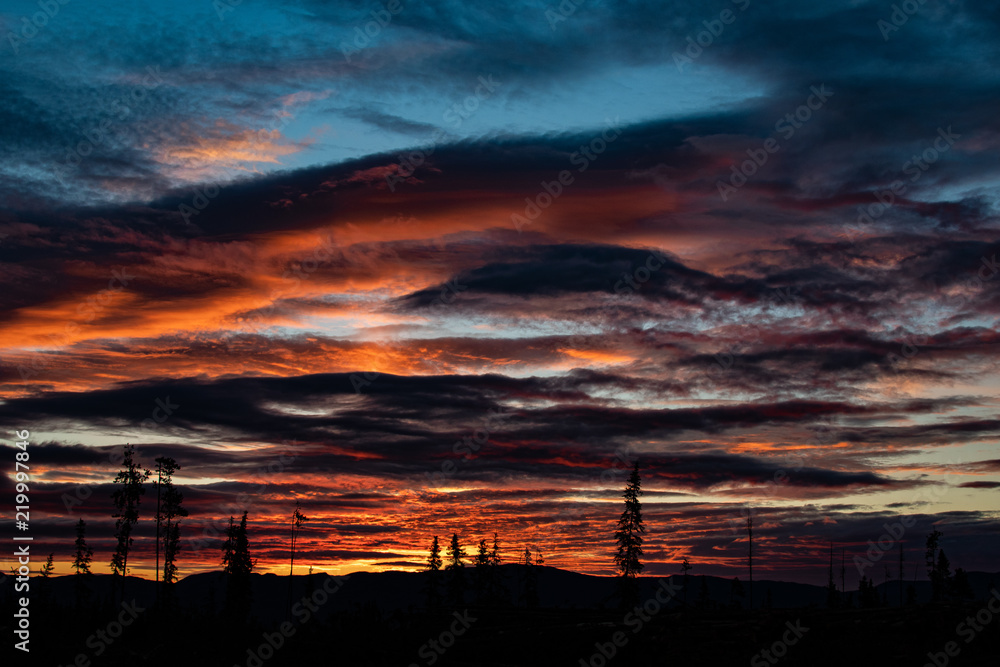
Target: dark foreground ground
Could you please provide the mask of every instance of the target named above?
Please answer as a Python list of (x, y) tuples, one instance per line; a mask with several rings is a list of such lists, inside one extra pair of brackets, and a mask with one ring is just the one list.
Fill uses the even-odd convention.
[[(111, 617), (88, 613), (33, 627), (30, 657), (16, 653), (2, 664), (58, 665), (262, 667), (331, 665), (544, 666), (665, 665), (832, 665), (995, 666), (1000, 664), (1000, 615), (987, 611), (990, 621), (977, 631), (965, 620), (985, 608), (984, 602), (862, 610), (722, 610), (710, 612), (661, 610), (644, 618), (618, 611), (478, 609), (381, 615), (374, 612), (337, 613), (325, 619), (290, 620), (282, 637), (281, 626), (261, 628), (191, 615), (167, 620), (151, 609), (141, 614), (114, 639), (116, 614)], [(105, 627), (107, 641), (94, 633), (94, 627)]]
[(873, 608), (859, 609), (857, 590), (833, 601), (848, 608), (829, 609), (824, 587), (773, 581), (755, 581), (755, 607), (749, 612), (750, 595), (740, 596), (731, 580), (692, 576), (685, 594), (683, 577), (641, 578), (631, 598), (641, 607), (624, 607), (616, 579), (538, 567), (537, 597), (528, 595), (528, 571), (521, 566), (500, 566), (495, 592), (475, 592), (474, 572), (467, 573), (465, 594), (454, 598), (441, 589), (438, 599), (463, 599), (462, 604), (440, 603), (428, 610), (429, 573), (355, 573), (344, 577), (251, 575), (248, 598), (230, 595), (232, 580), (217, 572), (187, 576), (158, 599), (154, 582), (129, 576), (122, 591), (114, 577), (33, 579), (30, 606), (30, 655), (14, 650), (17, 603), (11, 576), (0, 587), (0, 666), (21, 665), (96, 667), (311, 667), (324, 665), (423, 667), (473, 666), (630, 667), (673, 665), (771, 666), (1000, 666), (1000, 573), (970, 573), (972, 599), (932, 604), (930, 584), (889, 582), (878, 588)]

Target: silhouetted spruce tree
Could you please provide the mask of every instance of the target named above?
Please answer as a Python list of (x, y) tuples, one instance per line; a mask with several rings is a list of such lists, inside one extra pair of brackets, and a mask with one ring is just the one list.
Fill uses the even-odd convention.
[(449, 561), (446, 570), (450, 571), (449, 584), (449, 596), (452, 602), (456, 607), (460, 607), (464, 602), (464, 564), (463, 560), (467, 555), (464, 549), (460, 546), (457, 533), (454, 533), (448, 548), (448, 557)]
[(88, 546), (85, 539), (86, 525), (84, 520), (80, 519), (76, 526), (75, 556), (72, 566), (76, 572), (75, 576), (76, 602), (78, 611), (82, 608), (88, 589), (87, 585), (89, 578), (93, 576), (91, 570), (91, 564), (94, 550)]
[(430, 608), (435, 608), (440, 605), (439, 581), (442, 562), (438, 537), (434, 536), (428, 560), (427, 595), (427, 606)]
[(248, 514), (245, 510), (238, 525), (235, 525), (232, 516), (223, 548), (223, 562), (224, 572), (227, 576), (226, 601), (227, 616), (235, 622), (244, 621), (249, 613), (252, 596), (251, 587), (251, 574), (257, 562), (251, 557), (247, 528), (247, 518)]
[(49, 578), (54, 570), (54, 554), (50, 553), (47, 558), (44, 564), (39, 571), (39, 576), (45, 579)]
[(681, 565), (681, 569), (683, 576), (683, 602), (685, 609), (687, 606), (687, 597), (689, 576), (688, 573), (692, 568), (687, 557), (684, 557)]
[(479, 544), (475, 562), (475, 576), (476, 598), (481, 604), (485, 599), (488, 592), (489, 580), (490, 556), (486, 541), (482, 539)]
[(490, 577), (489, 581), (490, 591), (490, 597), (493, 602), (500, 602), (504, 596), (504, 589), (500, 567), (502, 560), (500, 553), (500, 547), (498, 539), (498, 533), (494, 531), (493, 541), (489, 556), (490, 570)]
[(942, 600), (944, 589), (944, 583), (941, 579), (938, 564), (938, 554), (940, 539), (943, 534), (935, 529), (927, 538), (925, 548), (925, 563), (927, 570), (928, 577), (932, 586), (932, 600), (936, 602)]
[(120, 578), (119, 602), (124, 602), (125, 578), (128, 573), (128, 556), (134, 541), (132, 535), (133, 528), (138, 521), (138, 508), (141, 498), (145, 491), (143, 484), (150, 476), (150, 470), (143, 470), (135, 459), (133, 446), (125, 444), (122, 466), (113, 483), (120, 485), (112, 494), (115, 512), (112, 516), (117, 519), (115, 526), (116, 549), (111, 561), (112, 574)]
[[(157, 478), (157, 581), (162, 581), (168, 588), (176, 581), (177, 570), (176, 561), (180, 548), (180, 538), (178, 518), (188, 516), (188, 512), (183, 506), (183, 494), (172, 484), (172, 475), (181, 468), (172, 457), (160, 457), (155, 459)], [(162, 542), (164, 558), (163, 563), (162, 580), (159, 575), (159, 554)]]
[(535, 565), (532, 561), (532, 556), (530, 548), (526, 547), (523, 556), (523, 560), (525, 568), (525, 583), (524, 596), (525, 606), (529, 608), (536, 608), (538, 604), (537, 571)]
[(50, 582), (48, 581), (54, 570), (54, 554), (50, 552), (44, 564), (38, 571), (38, 577), (42, 578), (38, 583), (40, 601), (47, 606), (50, 601), (51, 595)]
[(636, 461), (628, 479), (623, 495), (625, 508), (620, 517), (615, 535), (618, 548), (614, 560), (620, 576), (619, 580), (623, 606), (627, 606), (636, 600), (638, 592), (634, 579), (645, 569), (641, 559), (643, 553), (642, 546), (645, 529), (642, 517), (639, 496), (642, 495), (638, 461)]

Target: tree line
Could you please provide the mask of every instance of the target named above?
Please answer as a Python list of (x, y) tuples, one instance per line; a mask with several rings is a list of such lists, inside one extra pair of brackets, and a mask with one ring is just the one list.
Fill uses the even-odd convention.
[[(143, 469), (136, 457), (134, 447), (126, 443), (120, 471), (114, 479), (113, 499), (116, 547), (109, 563), (115, 580), (111, 591), (123, 602), (135, 527), (139, 520), (139, 508), (146, 484), (155, 473), (156, 503), (156, 564), (155, 577), (157, 596), (169, 602), (177, 576), (177, 562), (181, 547), (181, 518), (188, 516), (180, 490), (173, 484), (173, 477), (181, 468), (172, 457), (156, 457), (154, 470)], [(634, 602), (638, 591), (635, 581), (645, 568), (642, 558), (646, 529), (642, 514), (640, 465), (635, 461), (622, 494), (624, 505), (614, 535), (617, 546), (613, 559), (623, 605)], [(226, 578), (226, 607), (233, 613), (245, 614), (250, 602), (250, 576), (257, 562), (251, 555), (247, 530), (248, 512), (244, 511), (238, 523), (231, 515), (221, 548), (221, 566)], [(426, 600), (429, 608), (442, 605), (442, 587), (451, 604), (461, 605), (466, 593), (465, 561), (468, 557), (455, 532), (448, 546), (444, 562), (438, 537), (434, 535), (427, 560)], [(481, 603), (499, 602), (512, 596), (499, 570), (502, 562), (499, 534), (494, 531), (491, 544), (482, 538), (473, 561), (472, 589), (476, 600)], [(950, 597), (972, 597), (967, 574), (961, 567), (952, 572), (950, 563), (940, 544), (942, 534), (935, 529), (926, 539), (925, 564), (934, 602)], [(527, 607), (538, 606), (537, 568), (545, 563), (541, 551), (525, 546), (515, 562), (520, 565), (517, 598)], [(76, 573), (78, 606), (83, 603), (94, 551), (86, 542), (86, 522), (81, 518), (76, 525), (75, 553), (72, 567)], [(841, 585), (838, 591), (834, 578), (834, 550), (831, 542), (826, 601), (830, 607), (853, 606), (853, 599), (846, 592), (845, 550), (841, 555)], [(873, 578), (861, 575), (858, 605), (868, 607), (888, 604), (888, 586), (883, 589), (883, 599), (879, 601)], [(296, 502), (290, 526), (290, 576), (294, 573), (296, 539), (307, 519)], [(753, 608), (753, 520), (749, 512), (746, 521), (750, 608)], [(686, 556), (680, 565), (683, 578), (683, 604), (687, 606), (688, 572), (694, 568)], [(746, 595), (738, 576), (731, 583), (730, 603)], [(899, 604), (903, 605), (903, 543), (899, 541)], [(54, 570), (52, 553), (38, 574), (47, 579)], [(703, 577), (699, 603), (707, 599), (707, 588)], [(912, 602), (915, 594), (911, 585), (907, 599)], [(289, 579), (289, 599), (291, 604), (293, 580)], [(889, 566), (885, 566), (885, 583), (889, 582)], [(770, 605), (769, 591), (764, 605)]]

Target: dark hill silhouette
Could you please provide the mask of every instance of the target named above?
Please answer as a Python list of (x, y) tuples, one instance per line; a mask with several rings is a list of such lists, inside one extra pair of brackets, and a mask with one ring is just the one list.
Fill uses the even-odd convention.
[[(344, 577), (342, 586), (316, 613), (322, 617), (334, 612), (345, 612), (372, 607), (381, 612), (416, 611), (425, 606), (426, 572), (387, 571), (383, 572), (355, 572)], [(538, 566), (539, 607), (552, 609), (609, 610), (619, 606), (614, 577), (587, 575), (548, 566)], [(226, 577), (221, 571), (189, 575), (176, 583), (174, 593), (179, 608), (207, 613), (221, 613), (226, 595)], [(823, 586), (763, 579), (754, 582), (754, 607), (761, 608), (769, 593), (773, 608), (822, 608), (826, 606), (827, 590)], [(271, 574), (252, 574), (251, 579), (253, 598), (251, 614), (262, 623), (279, 622), (285, 618), (288, 601), (288, 577)], [(707, 586), (710, 607), (718, 609), (730, 606), (732, 579), (709, 576), (688, 576), (688, 607), (697, 607), (703, 579)], [(503, 581), (507, 589), (506, 604), (514, 608), (523, 607), (524, 566), (509, 564), (500, 566)], [(60, 606), (71, 607), (75, 604), (76, 584), (73, 576), (60, 576), (49, 579), (53, 601)], [(152, 606), (155, 595), (154, 582), (136, 577), (127, 577), (125, 600), (135, 599), (140, 606)], [(313, 591), (322, 589), (330, 577), (322, 573), (294, 576), (294, 599), (299, 600)], [(1000, 582), (1000, 573), (971, 572), (968, 577), (976, 598), (986, 598), (990, 588)], [(653, 597), (661, 579), (682, 587), (683, 578), (680, 574), (661, 577), (640, 576), (640, 601)], [(89, 581), (94, 600), (110, 600), (114, 576), (96, 575)], [(930, 581), (904, 582), (904, 600), (907, 587), (913, 586), (917, 603), (928, 603), (932, 597)], [(875, 587), (881, 600), (885, 589), (890, 607), (899, 605), (899, 582), (891, 581)], [(467, 589), (464, 606), (476, 606), (472, 568), (466, 568)], [(682, 593), (678, 593), (668, 608), (681, 607)], [(848, 590), (856, 606), (859, 600), (858, 590)], [(747, 598), (736, 598), (735, 602), (746, 608)]]
[[(635, 609), (621, 609), (615, 579), (538, 566), (539, 608), (524, 607), (525, 566), (505, 565), (500, 568), (508, 593), (505, 600), (478, 606), (473, 597), (474, 568), (465, 568), (469, 593), (462, 604), (425, 608), (426, 572), (358, 572), (346, 576), (334, 594), (313, 596), (318, 604), (307, 618), (288, 618), (288, 576), (251, 574), (252, 608), (225, 608), (227, 578), (220, 571), (191, 575), (176, 583), (172, 605), (153, 606), (154, 582), (128, 577), (124, 600), (142, 611), (125, 628), (115, 626), (123, 610), (110, 602), (115, 578), (107, 574), (91, 577), (89, 601), (78, 611), (74, 576), (32, 580), (32, 655), (11, 664), (170, 667), (287, 667), (313, 664), (455, 666), (594, 665), (701, 665), (774, 664), (753, 659), (788, 634), (791, 623), (809, 629), (779, 662), (783, 666), (926, 664), (929, 651), (939, 652), (956, 637), (956, 626), (983, 609), (988, 592), (1000, 579), (1000, 573), (969, 573), (969, 580), (978, 600), (928, 604), (930, 583), (914, 583), (918, 604), (858, 610), (858, 591), (852, 591), (855, 608), (827, 610), (825, 587), (768, 580), (754, 581), (754, 597), (758, 604), (769, 598), (773, 608), (748, 611), (731, 606), (731, 578), (689, 576), (688, 609), (682, 609), (680, 591), (665, 607), (655, 607), (643, 624), (635, 623)], [(1000, 643), (994, 627), (962, 645), (962, 665), (995, 665)], [(324, 574), (294, 576), (294, 599), (335, 587), (336, 580)], [(14, 605), (11, 579), (0, 587), (0, 632), (10, 637)], [(647, 605), (662, 582), (657, 577), (640, 577), (639, 601)], [(94, 642), (95, 633), (115, 628), (114, 643)], [(889, 604), (898, 605), (898, 586), (888, 583)], [(447, 651), (432, 654), (431, 641), (449, 645)], [(684, 577), (680, 574), (663, 579), (679, 589)], [(610, 643), (615, 635), (628, 641), (618, 648)], [(614, 661), (597, 659), (614, 648)], [(286, 639), (276, 632), (283, 626), (291, 630)], [(702, 580), (709, 597), (702, 600)], [(265, 641), (281, 645), (275, 651)]]

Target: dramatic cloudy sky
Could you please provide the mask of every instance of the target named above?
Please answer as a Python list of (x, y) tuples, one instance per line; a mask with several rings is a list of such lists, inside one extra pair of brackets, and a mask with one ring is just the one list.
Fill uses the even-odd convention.
[[(953, 565), (996, 572), (1000, 542), (1000, 363), (999, 73), (1000, 7), (970, 0), (925, 0), (908, 16), (888, 0), (659, 2), (499, 3), (379, 2), (69, 2), (48, 17), (32, 2), (10, 0), (0, 13), (0, 424), (9, 443), (15, 429), (30, 429), (32, 534), (66, 573), (76, 519), (86, 518), (101, 572), (111, 557), (110, 484), (123, 443), (133, 443), (147, 468), (158, 455), (177, 458), (188, 510), (181, 574), (218, 567), (216, 525), (247, 508), (260, 569), (287, 572), (287, 524), (297, 499), (307, 515), (298, 562), (331, 572), (419, 567), (431, 537), (458, 533), (468, 548), (497, 530), (510, 558), (526, 545), (541, 550), (550, 565), (609, 575), (625, 466), (641, 461), (650, 574), (674, 573), (687, 555), (698, 573), (743, 576), (746, 540), (736, 527), (753, 507), (760, 576), (823, 582), (829, 541), (860, 557), (889, 521), (914, 521), (903, 537), (910, 569), (922, 560), (923, 537), (937, 527)], [(152, 572), (151, 489), (143, 500), (136, 573)], [(1, 492), (12, 503), (12, 449)]]

